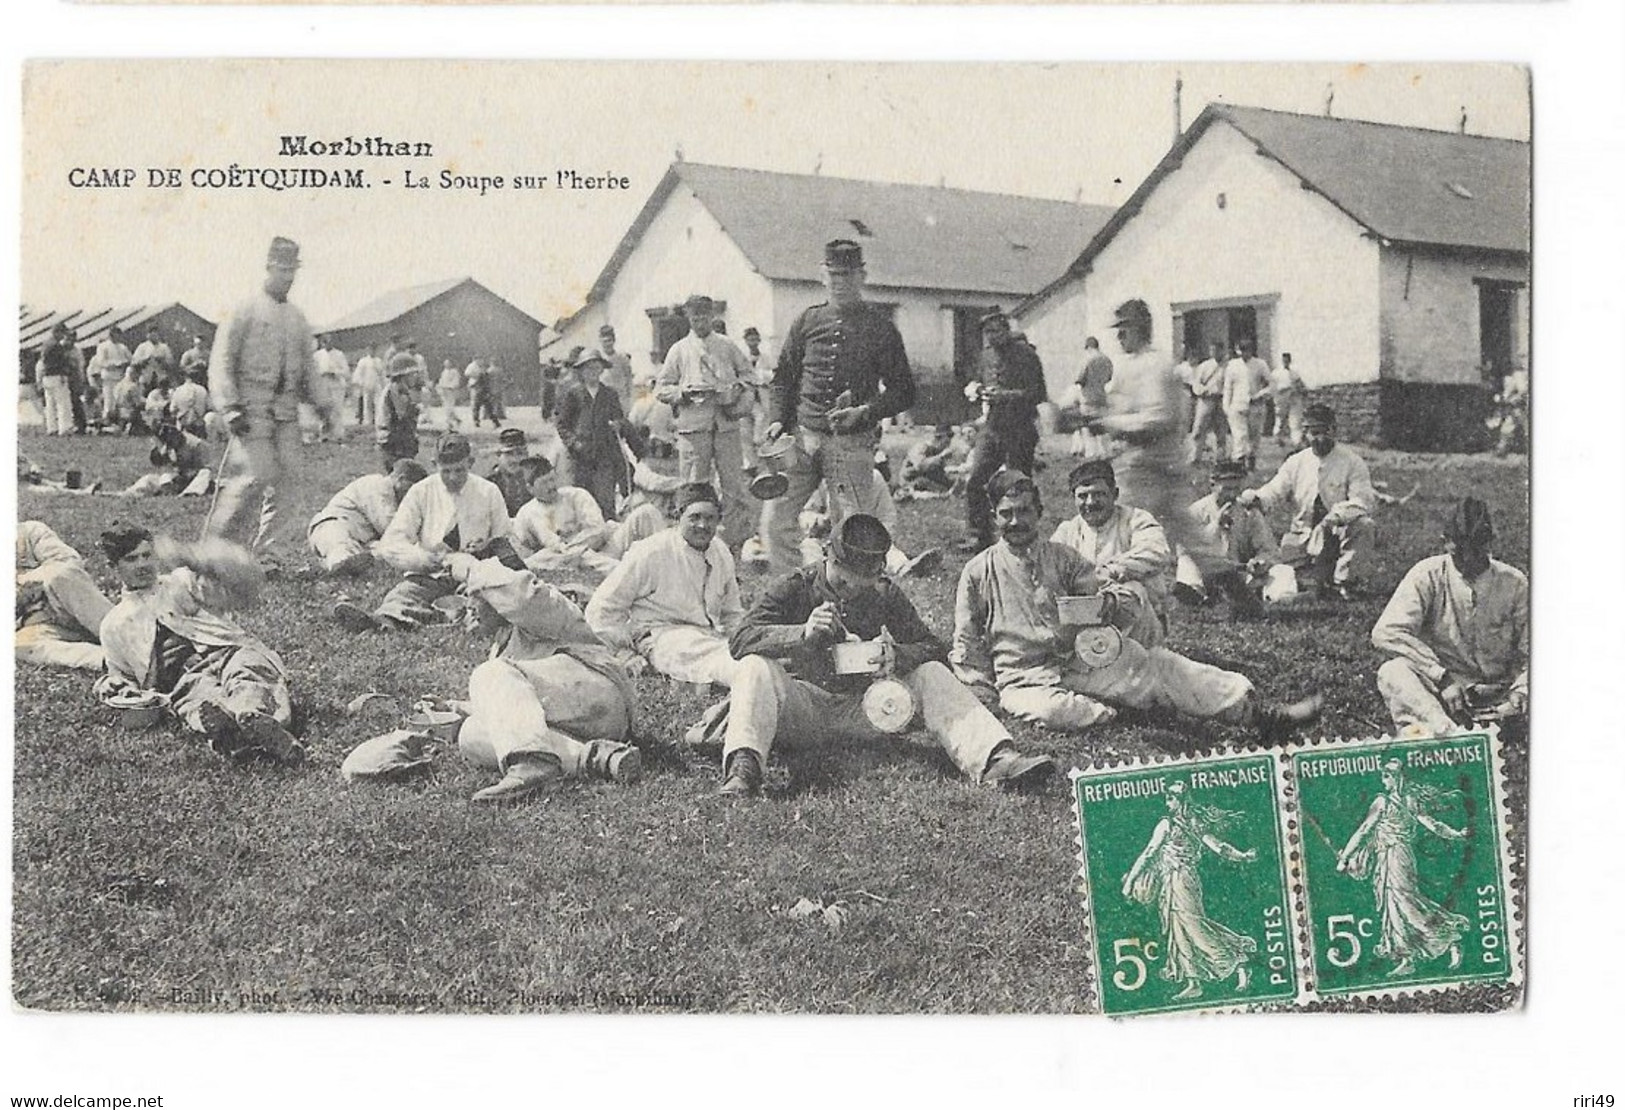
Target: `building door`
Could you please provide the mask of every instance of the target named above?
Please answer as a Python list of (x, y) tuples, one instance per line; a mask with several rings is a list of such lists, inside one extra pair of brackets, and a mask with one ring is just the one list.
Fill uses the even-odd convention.
[[(646, 309), (652, 328), (652, 343), (650, 353), (653, 364), (657, 367), (662, 366), (668, 352), (673, 345), (688, 334), (690, 329), (681, 305), (655, 307)], [(726, 301), (715, 300), (717, 319), (723, 319), (726, 309)]]
[(1275, 361), (1273, 327), (1274, 298), (1249, 298), (1244, 302), (1174, 305), (1175, 338), (1199, 360), (1207, 358), (1213, 344), (1218, 343), (1228, 355), (1243, 345), (1252, 345), (1260, 356), (1273, 365)]
[(964, 386), (980, 372), (983, 348), (980, 319), (993, 307), (949, 306), (952, 331), (952, 382), (949, 388), (933, 388), (926, 383), (916, 409), (921, 419), (937, 422), (945, 421), (962, 422), (973, 418), (975, 409), (964, 396)]
[(1479, 310), (1480, 366), (1484, 381), (1498, 392), (1502, 380), (1519, 358), (1518, 325), (1521, 288), (1517, 283), (1480, 280), (1478, 284)]

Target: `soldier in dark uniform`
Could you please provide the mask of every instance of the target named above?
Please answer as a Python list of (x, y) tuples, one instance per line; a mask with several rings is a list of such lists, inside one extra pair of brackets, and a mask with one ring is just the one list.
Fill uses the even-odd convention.
[(786, 459), (787, 493), (766, 506), (765, 520), (771, 566), (776, 573), (787, 573), (800, 565), (798, 517), (804, 504), (821, 483), (826, 483), (832, 528), (853, 513), (875, 514), (879, 505), (873, 467), (880, 421), (909, 409), (915, 399), (915, 383), (900, 334), (887, 316), (862, 298), (865, 273), (861, 245), (848, 239), (826, 243), (823, 274), (829, 300), (806, 309), (789, 328), (774, 375), (765, 438), (768, 443), (793, 432), (796, 443)]
[(598, 351), (588, 349), (572, 365), (578, 380), (563, 390), (558, 401), (557, 427), (571, 458), (574, 484), (590, 492), (606, 519), (616, 518), (616, 492), (628, 487), (627, 469), (621, 450), (620, 436), (627, 424), (615, 391), (601, 382), (601, 374), (610, 364)]
[(1013, 335), (1008, 316), (998, 308), (983, 316), (981, 326), (985, 346), (981, 375), (975, 392), (984, 406), (985, 421), (970, 460), (966, 489), (968, 535), (960, 548), (973, 553), (993, 544), (992, 508), (986, 489), (988, 481), (1003, 465), (1030, 475), (1039, 434), (1036, 426), (1037, 406), (1047, 398), (1042, 365), (1033, 347)]
[(486, 477), (501, 490), (510, 518), (531, 498), (530, 487), (519, 464), (529, 453), (526, 433), (522, 429), (511, 427), (502, 430), (499, 435), (496, 464)]

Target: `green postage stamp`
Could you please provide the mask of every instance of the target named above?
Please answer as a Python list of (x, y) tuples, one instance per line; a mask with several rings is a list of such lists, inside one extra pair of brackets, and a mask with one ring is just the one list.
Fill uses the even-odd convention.
[(1441, 739), (1307, 747), (1290, 752), (1288, 768), (1301, 818), (1296, 827), (1305, 897), (1313, 989), (1320, 997), (1402, 992), (1475, 983), (1513, 983), (1521, 977), (1517, 922), (1509, 896), (1505, 807), (1501, 802), (1497, 752), (1491, 735), (1471, 734)]
[(1278, 770), (1273, 754), (1263, 753), (1073, 774), (1086, 905), (1091, 928), (1095, 997), (1104, 1014), (1119, 1015), (1292, 1003), (1299, 993), (1299, 983)]
[(1289, 1008), (1325, 1000), (1399, 996), (1481, 985), (1500, 987), (1522, 983), (1521, 930), (1509, 878), (1507, 815), (1498, 739), (1491, 733), (1424, 740), (1323, 741), (1275, 751), (1243, 752), (1072, 772), (1093, 1002), (1106, 1015), (1120, 1016), (1188, 1010)]

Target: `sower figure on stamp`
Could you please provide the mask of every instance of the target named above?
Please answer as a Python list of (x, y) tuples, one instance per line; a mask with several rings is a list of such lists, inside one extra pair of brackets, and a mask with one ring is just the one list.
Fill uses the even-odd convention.
[(478, 623), (495, 636), (490, 658), (475, 668), (470, 678), (468, 716), (457, 733), (460, 753), (474, 765), (502, 773), (500, 781), (473, 794), (473, 802), (507, 801), (525, 797), (565, 777), (598, 777), (625, 784), (637, 781), (642, 772), (642, 754), (627, 741), (635, 725), (636, 691), (609, 648), (592, 632), (580, 610), (567, 596), (524, 570), (516, 570), (498, 561), (455, 552), (446, 559), (448, 572), (474, 604)]
[(19, 522), (17, 540), (17, 577), (15, 650), (17, 661), (89, 670), (102, 670), (105, 655), (98, 643), (100, 624), (112, 606), (87, 573), (80, 553), (61, 539), (44, 522), (27, 520)]
[[(768, 756), (776, 741), (808, 745), (823, 740), (896, 738), (918, 715), (925, 728), (964, 774), (976, 782), (1013, 788), (1039, 784), (1054, 768), (1050, 758), (1020, 754), (1006, 729), (946, 667), (946, 645), (926, 627), (902, 591), (884, 576), (891, 537), (879, 520), (863, 513), (846, 517), (835, 531), (826, 559), (779, 579), (759, 598), (732, 636), (730, 646), (739, 663), (729, 700), (708, 712), (690, 738), (721, 737), (724, 754), (724, 796), (750, 796), (759, 793)], [(855, 666), (848, 665), (836, 647), (857, 640), (848, 650), (869, 654)], [(875, 678), (891, 679), (890, 690)]]
[(1284, 561), (1309, 564), (1313, 580), (1322, 592), (1348, 601), (1357, 596), (1358, 582), (1354, 573), (1359, 556), (1369, 547), (1375, 526), (1371, 516), (1378, 502), (1366, 462), (1350, 448), (1336, 441), (1335, 413), (1326, 404), (1313, 404), (1306, 411), (1305, 431), (1310, 446), (1287, 457), (1274, 477), (1259, 489), (1242, 491), (1237, 500), (1244, 508), (1261, 503), (1267, 511), (1283, 506), (1294, 515), (1281, 544)]
[(799, 514), (816, 487), (827, 481), (832, 525), (851, 513), (875, 514), (878, 505), (873, 462), (880, 435), (879, 422), (908, 410), (915, 400), (915, 382), (899, 332), (886, 315), (863, 299), (865, 271), (861, 245), (848, 239), (826, 243), (822, 271), (829, 299), (802, 312), (787, 333), (774, 376), (766, 441), (794, 432), (795, 444), (787, 459), (788, 492), (767, 505), (764, 516), (771, 567), (775, 574), (787, 574), (799, 566)]
[(433, 603), (457, 591), (446, 566), (449, 555), (460, 552), (480, 558), (495, 557), (520, 570), (524, 566), (511, 542), (512, 525), (500, 492), (492, 482), (471, 473), (473, 451), (467, 439), (456, 432), (443, 435), (437, 449), (437, 472), (411, 486), (378, 544), (376, 556), (405, 575), (371, 613), (351, 601), (341, 601), (331, 610), (336, 621), (350, 631), (409, 629), (445, 622)]
[(1372, 645), (1391, 657), (1377, 671), (1377, 684), (1400, 736), (1447, 735), (1477, 723), (1496, 721), (1519, 735), (1527, 728), (1529, 665), (1529, 587), (1524, 573), (1489, 556), (1495, 530), (1486, 504), (1470, 496), (1457, 505), (1443, 533), (1447, 553), (1422, 560), (1405, 575), (1372, 630)]
[[(715, 304), (709, 297), (697, 294), (689, 297), (683, 309), (691, 331), (671, 346), (656, 382), (655, 397), (673, 408), (680, 474), (685, 482), (715, 483), (723, 498), (723, 531), (726, 544), (735, 555), (755, 530), (755, 503), (746, 495), (740, 463), (739, 420), (749, 406), (746, 385), (753, 373), (742, 350), (726, 337), (714, 332)], [(618, 443), (612, 447), (614, 464), (620, 462)], [(613, 496), (605, 514), (613, 515)]]
[(1099, 596), (1103, 582), (1092, 563), (1072, 548), (1038, 539), (1041, 507), (1037, 486), (1025, 474), (1002, 470), (989, 485), (1001, 541), (967, 562), (957, 589), (952, 660), (957, 674), (986, 700), (996, 698), (1003, 709), (1021, 719), (1063, 731), (1079, 731), (1115, 718), (1117, 708), (1172, 711), (1189, 717), (1254, 728), (1266, 743), (1280, 740), (1296, 727), (1317, 720), (1322, 702), (1318, 695), (1286, 706), (1264, 701), (1246, 676), (1194, 661), (1165, 647), (1144, 645), (1132, 637), (1145, 622), (1141, 611), (1108, 595), (1098, 598), (1098, 614), (1089, 625), (1062, 620), (1058, 598)]
[(984, 344), (982, 377), (969, 392), (984, 404), (985, 421), (972, 454), (966, 487), (967, 535), (959, 549), (973, 553), (993, 543), (992, 511), (988, 502), (987, 481), (1003, 466), (1032, 474), (1035, 449), (1038, 443), (1037, 406), (1046, 400), (1043, 366), (1032, 347), (1013, 338), (1009, 316), (996, 308), (980, 320)]
[(206, 736), (212, 751), (234, 756), (260, 752), (285, 763), (302, 762), (306, 749), (285, 730), (292, 717), (287, 671), (279, 655), (231, 619), (216, 612), (257, 603), (262, 574), (235, 546), (213, 539), (188, 547), (166, 542), (162, 560), (174, 568), (163, 572), (152, 532), (139, 526), (114, 528), (102, 534), (101, 547), (124, 587), (121, 598), (102, 621), (99, 634), (106, 654), (106, 672), (96, 685), (97, 695), (116, 706), (126, 699), (157, 699), (191, 731)]
[(1444, 793), (1433, 787), (1407, 784), (1400, 760), (1385, 761), (1381, 774), (1383, 790), (1373, 801), (1367, 814), (1339, 854), (1336, 868), (1358, 879), (1370, 878), (1381, 921), (1376, 955), (1396, 961), (1389, 975), (1395, 977), (1414, 974), (1416, 962), (1433, 960), (1448, 953), (1450, 969), (1459, 967), (1462, 960), (1461, 939), (1471, 930), (1468, 918), (1445, 908), (1422, 893), (1417, 873), (1415, 844), (1419, 828), (1447, 840), (1465, 840), (1467, 832), (1450, 826), (1426, 812), (1441, 802)]
[(1258, 946), (1255, 938), (1233, 931), (1207, 915), (1199, 867), (1204, 849), (1235, 864), (1257, 860), (1257, 849), (1238, 849), (1217, 836), (1240, 815), (1190, 801), (1185, 783), (1170, 783), (1166, 792), (1167, 815), (1159, 820), (1148, 843), (1122, 880), (1122, 894), (1133, 902), (1157, 905), (1164, 944), (1165, 962), (1159, 976), (1186, 984), (1175, 999), (1199, 998), (1203, 984), (1236, 976), (1236, 992), (1246, 991), (1250, 978), (1248, 963)]
[(280, 236), (272, 241), (267, 260), (267, 275), (260, 294), (234, 310), (218, 330), (209, 363), (209, 395), (231, 437), (220, 481), (219, 498), (205, 526), (205, 534), (220, 535), (269, 556), (278, 533), (274, 490), (300, 455), (299, 404), (315, 402), (315, 340), (303, 313), (287, 299), (300, 265), (298, 244)]

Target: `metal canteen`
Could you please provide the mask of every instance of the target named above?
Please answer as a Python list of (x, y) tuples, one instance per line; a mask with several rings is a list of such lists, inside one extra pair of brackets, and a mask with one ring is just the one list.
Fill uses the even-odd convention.
[(1123, 650), (1122, 633), (1113, 626), (1094, 626), (1079, 630), (1074, 641), (1074, 647), (1079, 660), (1086, 666), (1093, 668), (1106, 667), (1117, 661)]
[(917, 706), (911, 690), (901, 681), (894, 679), (882, 679), (873, 683), (863, 695), (862, 708), (867, 720), (879, 731), (886, 734), (901, 733), (907, 729), (915, 716)]

